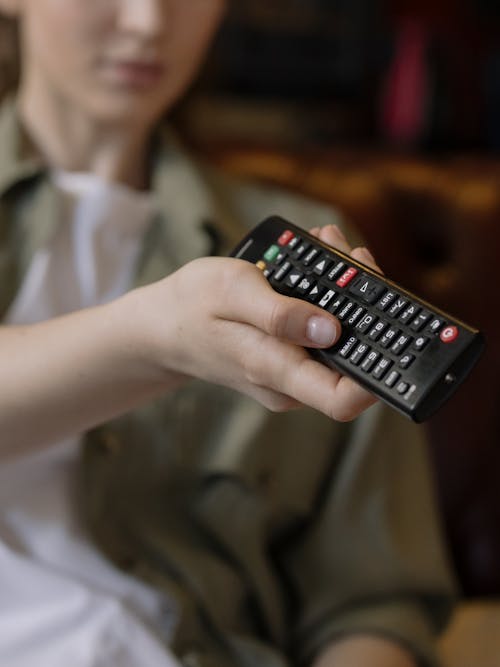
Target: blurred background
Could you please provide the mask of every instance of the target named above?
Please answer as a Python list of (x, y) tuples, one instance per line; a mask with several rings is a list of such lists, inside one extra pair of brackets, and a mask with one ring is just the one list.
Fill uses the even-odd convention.
[[(230, 3), (229, 15), (202, 76), (175, 113), (175, 122), (190, 145), (210, 162), (235, 175), (277, 185), (333, 205), (358, 228), (388, 276), (485, 332), (489, 346), (480, 364), (449, 404), (429, 423), (439, 496), (451, 552), (464, 592), (473, 598), (500, 594), (500, 390), (500, 325), (497, 265), (500, 261), (500, 1), (494, 0), (239, 0)], [(16, 71), (9, 65), (16, 42), (14, 28), (0, 41), (0, 95), (16, 81)]]
[(452, 555), (464, 592), (470, 596), (492, 596), (500, 594), (500, 425), (499, 421), (500, 325), (497, 264), (500, 260), (500, 3), (496, 0), (385, 0), (240, 0), (234, 3), (203, 76), (177, 113), (177, 122), (190, 142), (210, 160), (229, 172), (298, 191), (336, 206), (358, 228), (388, 276), (487, 333), (488, 347), (481, 363), (451, 401), (429, 424), (439, 494)]

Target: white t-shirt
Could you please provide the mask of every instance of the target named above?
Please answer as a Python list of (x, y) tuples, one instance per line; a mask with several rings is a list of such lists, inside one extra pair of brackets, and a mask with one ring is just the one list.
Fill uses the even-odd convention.
[[(18, 667), (173, 667), (178, 664), (166, 647), (174, 627), (176, 615), (175, 605), (152, 588), (118, 570), (96, 550), (79, 524), (74, 495), (74, 485), (80, 440), (77, 436), (35, 452), (3, 461), (0, 454), (0, 666)], [(53, 176), (56, 185), (63, 193), (65, 207), (55, 233), (47, 245), (36, 253), (15, 301), (7, 314), (6, 323), (29, 324), (116, 298), (130, 287), (143, 233), (154, 212), (154, 203), (150, 195), (103, 182), (91, 175), (57, 172)]]

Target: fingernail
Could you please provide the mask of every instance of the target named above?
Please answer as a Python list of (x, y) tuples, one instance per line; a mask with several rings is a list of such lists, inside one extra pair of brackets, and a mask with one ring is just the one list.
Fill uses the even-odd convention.
[(306, 333), (309, 340), (313, 343), (320, 346), (326, 346), (333, 345), (337, 338), (338, 332), (337, 327), (332, 319), (318, 316), (313, 316), (308, 320)]

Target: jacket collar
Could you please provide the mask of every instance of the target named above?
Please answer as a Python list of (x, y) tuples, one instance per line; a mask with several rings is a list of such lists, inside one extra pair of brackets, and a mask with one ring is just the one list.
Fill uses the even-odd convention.
[(23, 130), (19, 118), (17, 104), (14, 98), (9, 98), (2, 103), (0, 110), (0, 198), (13, 186), (24, 180), (28, 180), (43, 173), (45, 169), (41, 156), (37, 152), (33, 144)]

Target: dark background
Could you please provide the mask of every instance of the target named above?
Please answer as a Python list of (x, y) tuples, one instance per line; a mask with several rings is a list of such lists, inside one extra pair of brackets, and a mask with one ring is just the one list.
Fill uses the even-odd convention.
[[(402, 148), (423, 153), (458, 151), (478, 151), (495, 154), (500, 151), (500, 3), (496, 0), (429, 0), (396, 2), (376, 0), (240, 0), (231, 3), (229, 15), (216, 44), (211, 61), (191, 98), (190, 121), (194, 130), (205, 136), (211, 134), (223, 139), (235, 136), (279, 144), (357, 144)], [(399, 114), (404, 116), (403, 127), (393, 120)]]

